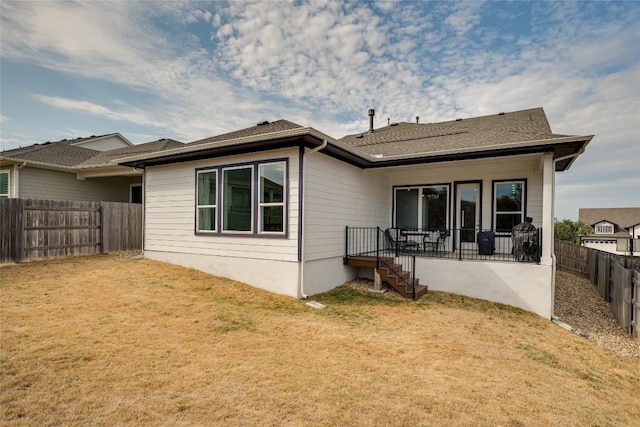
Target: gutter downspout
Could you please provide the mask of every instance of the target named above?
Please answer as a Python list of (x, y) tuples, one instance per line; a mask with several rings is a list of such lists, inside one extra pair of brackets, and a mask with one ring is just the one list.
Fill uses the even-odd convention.
[(136, 172), (141, 173), (142, 177), (141, 181), (142, 203), (142, 224), (141, 251), (142, 256), (144, 257), (145, 239), (145, 217), (146, 197), (145, 186), (146, 176), (144, 168), (140, 169), (135, 167), (131, 168)]
[[(551, 256), (552, 260), (552, 277), (551, 300), (552, 314), (551, 318), (554, 323), (560, 323), (554, 312), (555, 293), (556, 281), (556, 277), (557, 261), (553, 243), (552, 246)], [(555, 171), (557, 162), (568, 159), (577, 157), (585, 152), (585, 148), (583, 145), (577, 153), (562, 156), (555, 159), (554, 158), (552, 163), (553, 167), (552, 174), (553, 172), (553, 200), (551, 216), (553, 221), (555, 222), (555, 211), (554, 213), (555, 205)], [(552, 230), (552, 236), (556, 235), (555, 234), (555, 230)], [(562, 323), (560, 326), (564, 327)]]
[[(19, 184), (20, 180), (19, 179), (19, 171), (27, 165), (27, 164), (26, 160), (20, 165), (14, 165), (14, 170), (13, 183), (12, 181), (13, 187), (13, 193), (14, 193), (13, 197), (18, 198), (20, 197)], [(8, 190), (11, 191), (11, 189)]]
[[(301, 257), (299, 271), (299, 280), (300, 294), (303, 299), (309, 298), (304, 292), (304, 269), (305, 261), (304, 250), (305, 246), (304, 229), (305, 231), (304, 221), (306, 193), (303, 189), (301, 204), (301, 210), (302, 216), (299, 220), (301, 224), (300, 233), (300, 244), (301, 246), (300, 251)], [(307, 157), (324, 149), (328, 145), (328, 141), (324, 139), (321, 145), (312, 149), (308, 152), (304, 152), (303, 157)], [(303, 184), (306, 183), (306, 165), (303, 165), (302, 175), (301, 179)]]

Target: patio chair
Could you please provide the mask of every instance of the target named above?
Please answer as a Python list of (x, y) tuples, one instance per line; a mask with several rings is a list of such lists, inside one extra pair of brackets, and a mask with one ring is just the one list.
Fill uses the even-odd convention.
[(423, 238), (423, 247), (426, 252), (427, 246), (430, 246), (434, 251), (438, 251), (439, 246), (444, 243), (445, 240), (449, 233), (446, 229), (437, 231), (426, 232)]
[(389, 243), (390, 248), (398, 252), (405, 252), (412, 248), (416, 251), (420, 250), (420, 245), (417, 241), (409, 240), (406, 235), (405, 237), (402, 233), (400, 228), (388, 228), (384, 233)]

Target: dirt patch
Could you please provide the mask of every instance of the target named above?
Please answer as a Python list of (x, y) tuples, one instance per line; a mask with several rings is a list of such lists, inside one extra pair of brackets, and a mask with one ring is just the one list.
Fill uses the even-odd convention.
[(637, 425), (640, 418), (640, 359), (614, 354), (535, 315), (511, 307), (432, 291), (416, 302), (368, 292), (346, 286), (313, 298), (326, 306), (322, 311), (307, 307), (305, 302), (271, 294), (233, 281), (166, 264), (123, 256), (94, 256), (11, 265), (0, 268), (0, 412), (2, 425), (335, 425)]

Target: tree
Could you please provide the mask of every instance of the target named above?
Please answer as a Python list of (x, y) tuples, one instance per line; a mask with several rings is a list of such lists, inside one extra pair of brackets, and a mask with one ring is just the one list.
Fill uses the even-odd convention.
[(593, 228), (589, 225), (579, 221), (573, 221), (567, 218), (559, 222), (556, 218), (554, 225), (554, 239), (568, 241), (578, 244), (580, 243), (580, 236), (582, 236), (593, 233)]

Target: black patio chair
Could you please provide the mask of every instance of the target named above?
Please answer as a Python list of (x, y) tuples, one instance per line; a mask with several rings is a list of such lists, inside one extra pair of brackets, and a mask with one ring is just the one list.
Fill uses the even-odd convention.
[(417, 252), (420, 248), (420, 244), (417, 242), (408, 239), (407, 236), (403, 235), (400, 228), (387, 228), (384, 233), (388, 240), (391, 249), (397, 252), (407, 252), (411, 249)]

